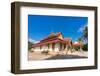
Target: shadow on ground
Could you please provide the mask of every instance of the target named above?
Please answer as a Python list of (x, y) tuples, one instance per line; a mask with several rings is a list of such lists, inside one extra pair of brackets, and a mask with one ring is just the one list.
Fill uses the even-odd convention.
[(44, 60), (50, 60), (63, 59), (78, 59), (85, 58), (89, 58), (87, 57), (75, 55), (58, 55), (51, 57)]

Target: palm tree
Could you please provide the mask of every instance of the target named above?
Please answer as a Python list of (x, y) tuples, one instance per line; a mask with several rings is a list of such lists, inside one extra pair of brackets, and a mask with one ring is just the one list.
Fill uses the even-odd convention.
[(80, 51), (82, 51), (82, 46), (84, 43), (83, 42), (83, 38), (81, 37), (77, 40), (80, 44)]
[(83, 31), (83, 38), (85, 42), (86, 44), (88, 40), (88, 27), (86, 26)]
[(85, 43), (86, 44), (88, 40), (88, 27), (86, 25), (83, 31), (82, 35), (79, 39), (78, 37), (78, 42), (82, 43), (83, 45)]
[(29, 41), (28, 42), (28, 49), (29, 51), (32, 47), (33, 43)]
[(85, 28), (84, 28), (82, 36), (78, 39), (78, 42), (82, 44), (83, 46), (83, 48), (81, 47), (82, 50), (84, 48), (87, 50), (86, 48), (88, 47), (88, 27), (86, 25)]
[(87, 25), (83, 31), (84, 44), (83, 48), (86, 52), (88, 49), (88, 28)]
[(79, 37), (77, 41), (81, 43), (83, 40), (81, 36), (80, 39)]

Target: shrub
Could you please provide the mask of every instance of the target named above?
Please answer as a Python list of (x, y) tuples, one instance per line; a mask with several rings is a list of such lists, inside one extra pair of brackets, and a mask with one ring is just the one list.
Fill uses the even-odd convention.
[(49, 51), (48, 50), (44, 50), (40, 53), (42, 53), (47, 55)]
[(74, 48), (77, 52), (80, 48), (80, 46), (75, 46)]
[(34, 52), (35, 51), (31, 48), (27, 50), (30, 52)]
[(84, 44), (82, 48), (82, 50), (87, 51), (88, 51), (88, 44)]

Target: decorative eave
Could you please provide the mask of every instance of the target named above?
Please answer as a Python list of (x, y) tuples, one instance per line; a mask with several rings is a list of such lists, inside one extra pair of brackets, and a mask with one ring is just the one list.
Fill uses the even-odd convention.
[(41, 42), (47, 41), (52, 39), (59, 38), (60, 34), (61, 35), (63, 39), (62, 33), (60, 32), (56, 33), (52, 33), (47, 37), (40, 41)]
[(46, 41), (44, 42), (40, 42), (33, 45), (33, 47), (40, 46), (48, 44), (60, 42), (61, 43), (66, 43), (66, 42), (58, 38), (58, 39)]
[[(54, 34), (56, 33), (51, 33), (48, 37), (42, 40), (38, 43), (34, 44), (33, 47), (40, 46), (48, 44), (60, 42), (61, 43), (70, 45), (70, 44), (72, 40), (68, 38), (64, 39), (63, 38), (62, 33), (60, 32), (58, 33)], [(59, 36), (60, 36), (60, 37), (59, 38)]]

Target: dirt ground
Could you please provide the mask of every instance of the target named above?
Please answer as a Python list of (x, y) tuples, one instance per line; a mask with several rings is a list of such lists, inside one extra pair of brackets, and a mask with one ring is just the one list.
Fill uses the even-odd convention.
[(72, 52), (67, 52), (69, 53), (62, 55), (64, 54), (43, 54), (40, 52), (29, 52), (28, 55), (28, 60), (51, 60), (55, 59), (53, 60), (60, 59), (73, 59), (86, 58), (88, 57), (88, 52), (83, 51), (79, 52), (78, 51), (71, 53)]

